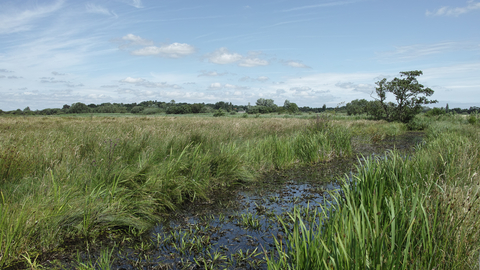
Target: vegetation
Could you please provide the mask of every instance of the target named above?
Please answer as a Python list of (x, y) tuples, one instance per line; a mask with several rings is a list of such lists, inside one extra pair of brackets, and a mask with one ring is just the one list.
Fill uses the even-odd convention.
[[(421, 112), (422, 105), (436, 103), (436, 100), (428, 100), (427, 97), (432, 96), (434, 92), (431, 88), (426, 88), (417, 81), (416, 77), (423, 75), (422, 71), (410, 71), (406, 72), (400, 72), (402, 78), (395, 78), (389, 82), (385, 78), (375, 83), (379, 86), (376, 89), (376, 93), (378, 97), (376, 100), (380, 102), (382, 110), (376, 111), (377, 118), (382, 118), (391, 121), (400, 121), (407, 124), (416, 115)], [(395, 97), (397, 104), (390, 102), (387, 103), (387, 93), (392, 93)]]
[(234, 118), (97, 117), (1, 117), (0, 122), (0, 215), (0, 269), (16, 262), (58, 249), (73, 240), (88, 243), (106, 234), (121, 234), (133, 231), (141, 232), (152, 228), (164, 215), (183, 203), (200, 200), (208, 202), (213, 191), (257, 180), (262, 173), (275, 169), (330, 160), (337, 156), (348, 156), (352, 154), (351, 133), (345, 126), (319, 123), (315, 120), (271, 118), (250, 119)]
[(426, 144), (417, 146), (415, 154), (408, 158), (395, 151), (391, 151), (386, 158), (367, 158), (358, 168), (358, 174), (351, 178), (345, 178), (343, 186), (339, 192), (333, 195), (336, 199), (333, 204), (325, 204), (317, 208), (297, 209), (285, 218), (280, 218), (286, 233), (286, 242), (277, 241), (275, 253), (270, 254), (269, 269), (477, 269), (479, 265), (480, 228), (478, 222), (478, 215), (480, 211), (480, 177), (478, 172), (480, 168), (479, 135), (478, 127), (465, 126), (465, 119), (451, 116), (441, 121), (431, 122), (427, 132)]

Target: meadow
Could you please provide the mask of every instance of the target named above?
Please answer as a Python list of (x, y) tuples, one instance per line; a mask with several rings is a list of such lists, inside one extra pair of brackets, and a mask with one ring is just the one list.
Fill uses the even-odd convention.
[[(251, 185), (273, 172), (295, 167), (335, 161), (354, 156), (358, 147), (366, 143), (376, 142), (406, 132), (406, 125), (341, 116), (253, 117), (244, 118), (237, 115), (226, 117), (101, 117), (92, 115), (81, 117), (71, 115), (67, 117), (0, 117), (0, 267), (33, 268), (54, 253), (68, 252), (79, 243), (88, 246), (100, 241), (107, 235), (140, 235), (150, 230), (179, 207), (194, 202), (210, 202), (218, 192)], [(421, 119), (428, 125), (425, 144), (416, 146), (415, 153), (408, 157), (394, 151), (383, 159), (369, 159), (363, 163), (353, 181), (345, 181), (342, 191), (335, 196), (339, 203), (332, 209), (312, 208), (308, 215), (299, 210), (279, 219), (285, 226), (285, 242), (279, 241), (275, 251), (267, 254), (269, 269), (385, 269), (465, 269), (478, 267), (479, 225), (475, 217), (479, 211), (479, 139), (478, 126), (468, 124), (464, 118), (452, 116), (434, 119)]]

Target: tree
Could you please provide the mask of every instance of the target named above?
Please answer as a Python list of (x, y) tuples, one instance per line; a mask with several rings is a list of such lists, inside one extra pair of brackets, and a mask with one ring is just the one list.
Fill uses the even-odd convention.
[(79, 102), (73, 104), (71, 104), (73, 105), (69, 108), (67, 113), (86, 113), (90, 112), (90, 109), (86, 104)]
[[(427, 97), (433, 95), (434, 91), (428, 87), (426, 88), (418, 82), (417, 77), (424, 73), (416, 70), (414, 71), (400, 72), (400, 78), (394, 78), (393, 80), (389, 81), (385, 78), (380, 81), (376, 82), (377, 86), (376, 91), (378, 98), (374, 98), (380, 102), (383, 112), (383, 118), (389, 121), (400, 121), (405, 123), (410, 121), (417, 114), (421, 112), (422, 106), (424, 104), (438, 103), (436, 100), (428, 100)], [(395, 96), (396, 104), (391, 102), (386, 102), (387, 93), (391, 93)]]
[(297, 113), (299, 109), (296, 103), (293, 103), (288, 100), (285, 100), (284, 105), (284, 109), (288, 112), (292, 114)]
[(346, 108), (348, 116), (349, 115), (353, 115), (362, 114), (368, 111), (367, 110), (368, 101), (364, 99), (358, 99), (351, 101), (352, 102), (346, 104)]

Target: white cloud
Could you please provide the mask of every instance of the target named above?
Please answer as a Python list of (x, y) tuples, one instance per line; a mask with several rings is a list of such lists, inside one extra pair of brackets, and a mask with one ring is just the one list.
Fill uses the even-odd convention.
[(229, 73), (227, 72), (219, 73), (215, 71), (200, 71), (203, 72), (196, 77), (200, 77), (204, 76), (209, 77), (213, 77), (226, 75)]
[(13, 71), (5, 69), (0, 69), (0, 72), (7, 73), (12, 73)]
[(61, 73), (54, 71), (53, 70), (52, 75), (59, 76), (65, 76), (66, 74), (65, 73)]
[(256, 57), (254, 57), (262, 53), (258, 52), (250, 52), (247, 56), (243, 56), (237, 53), (230, 53), (227, 48), (223, 47), (218, 49), (212, 53), (205, 55), (209, 62), (217, 64), (229, 64), (239, 62), (237, 66), (246, 67), (265, 66), (269, 64), (268, 60), (264, 60)]
[(265, 76), (261, 76), (256, 79), (261, 82), (265, 82), (265, 81), (269, 80), (269, 78)]
[(129, 42), (128, 46), (129, 45), (137, 45), (148, 46), (153, 45), (153, 41), (151, 41), (129, 33), (129, 34), (126, 35), (122, 37), (122, 40)]
[(453, 8), (446, 6), (440, 8), (434, 11), (431, 11), (427, 10), (426, 12), (426, 16), (455, 16), (455, 17), (469, 12), (475, 10), (480, 9), (480, 2), (476, 2), (472, 0), (468, 1), (467, 2), (467, 6), (463, 7), (457, 7)]
[(128, 77), (122, 80), (120, 80), (120, 82), (125, 83), (130, 83), (135, 84), (140, 83), (145, 81), (145, 80), (141, 78), (136, 78)]
[(23, 31), (27, 31), (31, 29), (37, 25), (33, 22), (36, 20), (50, 15), (60, 9), (63, 5), (64, 1), (63, 0), (59, 0), (50, 5), (40, 5), (36, 3), (32, 8), (21, 11), (10, 8), (7, 4), (0, 4), (0, 10), (3, 12), (0, 12), (0, 34), (5, 34), (19, 32)]
[(148, 81), (142, 78), (136, 78), (128, 77), (124, 79), (119, 81), (121, 83), (125, 83), (134, 84), (137, 86), (141, 86), (149, 88), (167, 88), (178, 89), (182, 89), (182, 87), (176, 84), (168, 84), (165, 82), (160, 82), (160, 83)]
[(291, 67), (298, 68), (312, 68), (302, 63), (295, 61), (287, 61), (286, 64), (287, 65)]
[(302, 86), (300, 87), (293, 87), (289, 89), (296, 92), (303, 92), (310, 91), (313, 89), (307, 86)]
[(256, 78), (252, 78), (248, 76), (245, 76), (241, 78), (240, 77), (239, 81), (246, 82), (255, 82), (253, 81), (266, 82), (268, 79), (269, 81), (269, 78), (265, 76), (260, 76)]
[(158, 55), (162, 57), (177, 58), (195, 53), (195, 48), (189, 44), (183, 43), (172, 43), (172, 44), (160, 46), (161, 47), (154, 46), (150, 46), (137, 50), (131, 52), (131, 54), (141, 56)]
[(208, 90), (219, 90), (223, 89), (234, 90), (243, 90), (248, 89), (248, 87), (240, 86), (229, 84), (223, 84), (216, 82), (209, 85)]
[(227, 48), (223, 47), (213, 52), (213, 53), (207, 56), (209, 62), (217, 64), (228, 64), (240, 61), (243, 57), (240, 54), (236, 53), (232, 53), (228, 52)]
[(375, 89), (375, 86), (372, 84), (365, 84), (359, 83), (361, 84), (357, 84), (350, 82), (338, 82), (340, 83), (336, 83), (335, 86), (345, 89), (350, 89), (354, 91), (360, 92), (368, 94), (372, 94)]
[(91, 3), (87, 3), (85, 6), (88, 13), (100, 14), (109, 16), (118, 17), (116, 13), (115, 15), (115, 12), (111, 11), (104, 7)]
[(215, 83), (210, 84), (209, 88), (208, 86), (208, 89), (213, 90), (218, 90), (223, 88), (223, 85), (220, 83), (217, 82)]
[(264, 60), (257, 58), (244, 58), (239, 64), (239, 66), (244, 67), (250, 67), (261, 66), (265, 66), (269, 64), (270, 63), (266, 60)]

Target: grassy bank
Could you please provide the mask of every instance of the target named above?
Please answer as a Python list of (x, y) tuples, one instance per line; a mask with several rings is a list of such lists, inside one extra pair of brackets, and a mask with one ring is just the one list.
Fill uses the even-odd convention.
[[(210, 200), (213, 191), (257, 180), (263, 173), (276, 169), (331, 160), (336, 157), (352, 155), (351, 138), (354, 130), (338, 123), (310, 119), (198, 118), (151, 117), (7, 117), (0, 120), (0, 267), (6, 267), (15, 262), (33, 260), (37, 255), (46, 254), (72, 242), (94, 242), (103, 235), (114, 232), (118, 233), (139, 232), (147, 230), (180, 204), (195, 200)], [(379, 128), (388, 124), (378, 123)]]
[(479, 269), (480, 225), (477, 220), (480, 209), (480, 177), (478, 173), (480, 169), (480, 136), (478, 127), (467, 124), (465, 120), (455, 117), (447, 118), (428, 123), (426, 144), (417, 147), (416, 153), (408, 158), (394, 151), (382, 159), (368, 159), (358, 169), (359, 173), (351, 179), (346, 179), (344, 185), (337, 198), (337, 204), (330, 209), (323, 208), (297, 209), (286, 218), (281, 219), (286, 232), (286, 244), (277, 243), (276, 252), (270, 254), (269, 269)]

